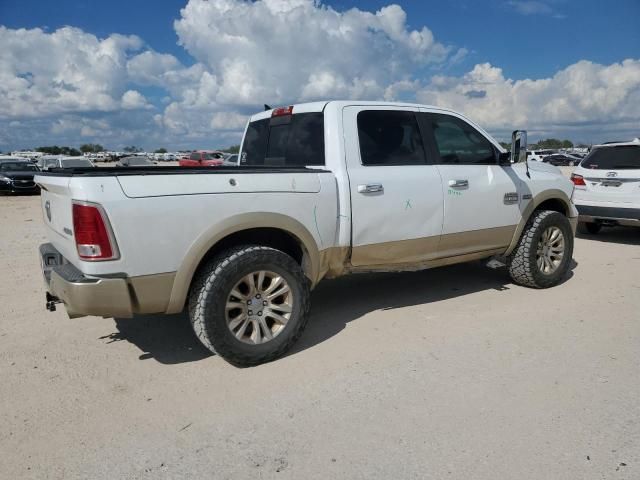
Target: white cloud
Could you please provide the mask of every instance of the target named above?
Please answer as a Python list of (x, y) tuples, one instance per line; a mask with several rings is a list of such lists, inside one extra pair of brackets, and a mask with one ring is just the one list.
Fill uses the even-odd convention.
[(549, 14), (553, 12), (551, 6), (546, 3), (540, 1), (528, 0), (513, 0), (506, 3), (513, 8), (519, 13), (524, 15), (543, 14)]
[[(640, 60), (632, 59), (606, 66), (583, 61), (567, 66), (548, 79), (507, 79), (499, 67), (484, 62), (459, 77), (442, 75), (451, 66), (467, 61), (468, 49), (450, 46), (438, 41), (426, 26), (409, 27), (404, 9), (392, 4), (373, 13), (355, 8), (341, 12), (314, 0), (189, 0), (174, 25), (180, 43), (195, 61), (187, 66), (172, 55), (152, 50), (139, 37), (114, 34), (102, 38), (69, 26), (53, 31), (0, 28), (0, 148), (31, 147), (44, 143), (73, 144), (92, 140), (116, 148), (129, 144), (214, 148), (238, 141), (248, 116), (265, 103), (273, 105), (327, 98), (405, 100), (442, 105), (464, 112), (492, 131), (505, 132), (516, 126), (540, 131), (566, 131), (579, 136), (585, 133), (599, 138), (607, 132), (632, 132), (640, 122)], [(510, 6), (523, 14), (556, 14), (548, 2), (512, 0)]]
[(144, 96), (139, 92), (135, 90), (127, 90), (122, 96), (121, 100), (121, 104), (122, 108), (126, 110), (139, 109), (145, 109), (152, 108), (150, 104), (146, 100)]
[(13, 30), (0, 26), (0, 114), (0, 118), (40, 116), (66, 112), (111, 111), (120, 108), (120, 99), (126, 88), (126, 60), (129, 52), (142, 48), (142, 40), (135, 36), (125, 36), (114, 34), (102, 40), (77, 28), (65, 27), (50, 33), (37, 29), (27, 30), (23, 29)]
[(552, 78), (516, 80), (505, 78), (501, 69), (487, 63), (476, 65), (473, 70), (461, 77), (434, 77), (428, 85), (417, 93), (418, 101), (448, 107), (465, 113), (482, 125), (495, 130), (505, 130), (512, 127), (527, 128), (542, 132), (561, 130), (577, 132), (590, 130), (594, 132), (603, 128), (614, 130), (627, 127), (627, 122), (636, 122), (636, 130), (640, 120), (640, 60), (630, 59), (607, 66), (585, 61), (581, 61), (557, 72)]
[(317, 98), (336, 93), (349, 96), (364, 96), (379, 95), (388, 84), (410, 74), (415, 67), (444, 62), (452, 49), (435, 40), (429, 28), (410, 30), (406, 23), (406, 13), (398, 5), (391, 5), (373, 13), (356, 9), (340, 12), (312, 0), (266, 0), (251, 2), (232, 0), (191, 0), (181, 12), (181, 18), (174, 23), (181, 45), (211, 72), (216, 72), (220, 86), (219, 102), (231, 105), (252, 105), (263, 102), (279, 103), (302, 98)]

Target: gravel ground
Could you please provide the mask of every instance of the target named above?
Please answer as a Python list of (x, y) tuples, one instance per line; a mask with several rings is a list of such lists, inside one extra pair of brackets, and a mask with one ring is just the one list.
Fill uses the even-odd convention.
[(640, 470), (640, 230), (616, 228), (576, 240), (575, 265), (566, 283), (540, 292), (513, 285), (504, 269), (491, 270), (479, 262), (414, 273), (352, 276), (324, 283), (314, 292), (311, 323), (294, 352), (282, 359), (256, 368), (237, 369), (205, 351), (194, 339), (185, 316), (106, 319), (91, 317), (69, 320), (62, 308), (53, 314), (44, 310), (44, 291), (36, 251), (44, 236), (38, 197), (0, 197), (0, 299), (4, 307), (0, 316), (0, 478), (86, 478), (93, 479), (144, 478), (443, 479), (639, 479)]

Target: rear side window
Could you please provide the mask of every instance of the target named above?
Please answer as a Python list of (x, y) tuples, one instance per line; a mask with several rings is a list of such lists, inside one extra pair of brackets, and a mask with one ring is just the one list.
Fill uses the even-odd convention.
[(439, 156), (441, 164), (496, 164), (496, 154), (493, 145), (473, 127), (459, 118), (442, 114), (432, 114), (427, 117), (431, 126)]
[(322, 112), (295, 114), (289, 117), (275, 117), (251, 122), (247, 129), (241, 154), (241, 165), (302, 166), (325, 165), (324, 140), (324, 116)]
[(366, 166), (380, 165), (384, 166), (395, 165), (419, 165), (427, 163), (421, 135), (415, 113), (404, 111), (371, 110), (358, 113), (357, 121), (360, 149), (362, 164)]
[(605, 169), (609, 170), (626, 169), (640, 169), (640, 147), (632, 146), (620, 146), (618, 147), (608, 147), (594, 148), (591, 152), (581, 163), (581, 167), (592, 169)]
[(191, 153), (190, 157), (190, 160), (200, 160), (200, 155), (201, 154), (193, 152), (195, 153)]

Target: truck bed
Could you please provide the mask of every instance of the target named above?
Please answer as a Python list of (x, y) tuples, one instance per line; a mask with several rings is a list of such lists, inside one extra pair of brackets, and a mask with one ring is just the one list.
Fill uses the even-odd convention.
[(164, 166), (150, 166), (146, 167), (108, 167), (86, 168), (57, 168), (49, 170), (45, 172), (38, 172), (37, 176), (74, 177), (99, 177), (155, 175), (181, 175), (188, 174), (192, 175), (203, 174), (258, 174), (262, 173), (266, 174), (281, 173), (310, 173), (329, 172), (326, 170), (317, 168), (299, 167), (248, 166), (233, 166), (199, 167)]

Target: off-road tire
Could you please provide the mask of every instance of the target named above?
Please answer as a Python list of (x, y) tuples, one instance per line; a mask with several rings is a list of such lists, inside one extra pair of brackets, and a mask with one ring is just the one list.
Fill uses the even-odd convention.
[[(528, 221), (514, 250), (507, 258), (507, 267), (513, 281), (520, 285), (532, 288), (548, 288), (556, 285), (564, 279), (571, 265), (574, 239), (573, 231), (569, 221), (564, 215), (558, 212), (547, 210), (540, 210), (534, 212)], [(537, 264), (537, 247), (543, 233), (549, 226), (556, 226), (561, 230), (565, 241), (565, 250), (561, 263), (553, 273), (547, 274), (541, 272)]]
[(601, 223), (591, 222), (578, 222), (578, 229), (579, 233), (584, 234), (589, 234), (594, 235), (599, 233), (602, 227)]
[[(244, 245), (225, 251), (211, 259), (198, 271), (190, 289), (188, 308), (191, 324), (197, 337), (206, 348), (220, 356), (233, 365), (241, 367), (253, 366), (271, 361), (286, 353), (299, 338), (307, 324), (310, 307), (310, 285), (299, 264), (287, 254), (273, 248), (255, 245)], [(233, 335), (226, 324), (225, 307), (228, 295), (237, 281), (247, 274), (259, 270), (270, 270), (284, 277), (293, 292), (294, 298), (293, 310), (284, 330), (271, 340), (262, 344), (252, 345), (241, 342)]]

